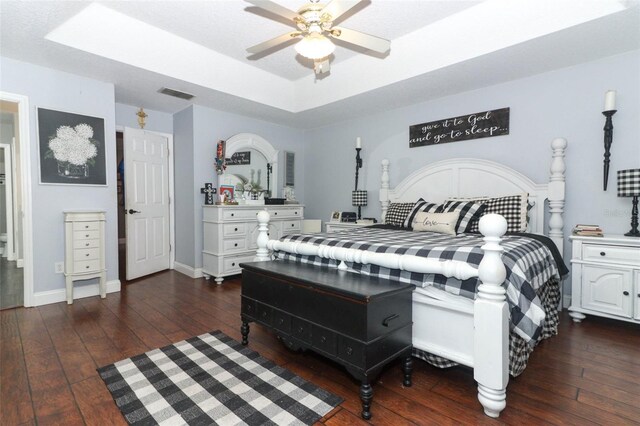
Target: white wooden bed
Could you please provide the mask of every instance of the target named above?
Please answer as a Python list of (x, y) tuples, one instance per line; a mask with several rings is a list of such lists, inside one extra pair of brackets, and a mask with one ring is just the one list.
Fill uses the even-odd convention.
[[(485, 215), (480, 222), (480, 231), (484, 238), (484, 256), (478, 268), (459, 261), (439, 261), (407, 255), (376, 253), (355, 249), (335, 247), (323, 247), (301, 242), (284, 242), (268, 239), (269, 214), (265, 211), (258, 213), (259, 230), (256, 261), (271, 261), (270, 251), (274, 250), (333, 259), (341, 262), (339, 268), (346, 268), (345, 262), (369, 263), (389, 268), (424, 273), (433, 273), (464, 280), (471, 277), (478, 277), (481, 282), (475, 301), (431, 297), (429, 291), (418, 287), (413, 293), (413, 346), (417, 348), (473, 368), (478, 387), (478, 398), (488, 416), (497, 418), (506, 405), (506, 389), (509, 378), (509, 313), (503, 285), (505, 278), (505, 268), (502, 262), (500, 241), (507, 227), (504, 217), (493, 214)], [(383, 219), (390, 202), (414, 202), (420, 198), (435, 202), (442, 202), (449, 197), (499, 196), (527, 192), (534, 207), (530, 210), (529, 232), (545, 235), (545, 201), (548, 201), (548, 236), (555, 242), (561, 254), (563, 249), (563, 217), (565, 186), (565, 168), (564, 155), (567, 144), (566, 139), (553, 139), (549, 183), (537, 184), (517, 171), (494, 162), (475, 159), (454, 159), (437, 162), (417, 170), (392, 189), (390, 185), (389, 160), (383, 160), (380, 194)]]

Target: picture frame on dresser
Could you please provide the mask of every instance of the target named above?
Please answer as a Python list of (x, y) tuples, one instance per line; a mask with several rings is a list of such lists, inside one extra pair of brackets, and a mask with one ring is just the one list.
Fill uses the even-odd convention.
[(63, 185), (107, 186), (106, 171), (105, 119), (76, 113), (37, 107), (38, 152), (40, 184)]
[(341, 222), (341, 214), (343, 214), (339, 211), (332, 211), (330, 218), (330, 222), (337, 222), (337, 223)]

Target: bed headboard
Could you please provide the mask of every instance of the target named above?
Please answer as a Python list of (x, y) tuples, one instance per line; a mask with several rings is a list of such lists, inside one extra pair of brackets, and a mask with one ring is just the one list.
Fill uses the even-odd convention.
[[(525, 192), (529, 193), (529, 201), (534, 204), (529, 213), (529, 232), (547, 235), (554, 240), (561, 253), (563, 248), (563, 217), (565, 190), (565, 167), (564, 157), (567, 144), (566, 139), (558, 138), (551, 142), (552, 154), (549, 183), (538, 184), (514, 169), (492, 161), (467, 158), (459, 158), (440, 161), (421, 168), (407, 177), (394, 188), (390, 189), (389, 163), (386, 159), (382, 161), (382, 170), (380, 196), (383, 221), (390, 202), (413, 202), (422, 197), (427, 201), (440, 202), (453, 197), (502, 196)], [(549, 204), (549, 232), (545, 233), (545, 199)]]

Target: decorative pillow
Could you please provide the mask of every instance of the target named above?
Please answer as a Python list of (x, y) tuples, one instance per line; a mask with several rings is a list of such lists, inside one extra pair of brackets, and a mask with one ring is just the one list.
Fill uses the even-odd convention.
[(486, 208), (486, 204), (472, 201), (468, 201), (448, 200), (441, 211), (444, 212), (450, 212), (459, 211), (459, 216), (456, 228), (456, 233), (462, 233), (469, 232), (469, 226), (474, 220), (477, 221), (484, 213)]
[(424, 231), (455, 235), (456, 235), (456, 226), (460, 213), (458, 210), (450, 213), (437, 213), (422, 211), (416, 213), (412, 226), (414, 231), (418, 231), (420, 232)]
[(412, 210), (415, 203), (391, 203), (388, 208), (385, 218), (385, 224), (403, 227), (404, 226), (404, 222), (407, 217)]
[(408, 215), (405, 220), (403, 226), (410, 229), (412, 228), (412, 224), (418, 212), (429, 212), (434, 213), (443, 207), (435, 203), (431, 203), (424, 200), (425, 199), (420, 198), (414, 205), (412, 211)]
[[(507, 220), (507, 232), (525, 232), (527, 228), (528, 222), (527, 211), (528, 213), (528, 193), (522, 193), (514, 195), (478, 200), (487, 206), (483, 214), (494, 213), (502, 215)], [(468, 232), (479, 233), (478, 225), (479, 220), (472, 222)]]

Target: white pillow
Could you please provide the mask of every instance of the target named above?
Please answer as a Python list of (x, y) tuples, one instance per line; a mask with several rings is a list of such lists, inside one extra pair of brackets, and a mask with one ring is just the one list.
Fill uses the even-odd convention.
[(452, 235), (456, 235), (456, 226), (459, 216), (459, 211), (456, 211), (448, 213), (443, 213), (421, 212), (416, 213), (415, 217), (412, 223), (412, 228), (414, 231), (423, 232), (423, 231), (440, 233)]

